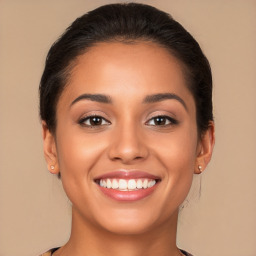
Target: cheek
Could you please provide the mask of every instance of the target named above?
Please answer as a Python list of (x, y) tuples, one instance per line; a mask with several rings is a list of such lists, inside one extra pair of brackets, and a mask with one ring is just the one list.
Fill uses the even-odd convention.
[[(103, 143), (96, 143), (94, 139), (90, 139), (86, 138), (83, 134), (79, 134), (71, 131), (72, 132), (65, 131), (59, 138), (59, 142), (57, 146), (58, 158), (60, 168), (62, 184), (66, 194), (69, 199), (74, 207), (78, 209), (83, 209), (84, 215), (87, 218), (94, 218), (90, 211), (87, 210), (93, 207), (92, 203), (90, 199), (92, 187), (92, 182), (91, 171), (97, 163), (101, 156), (104, 151), (103, 147), (104, 147)], [(81, 202), (87, 202), (82, 207)]]
[(155, 137), (151, 136), (152, 150), (158, 155), (158, 159), (165, 165), (168, 170), (170, 169), (170, 174), (182, 171), (183, 170), (187, 172), (193, 169), (196, 158), (197, 146), (197, 137), (196, 126), (192, 127), (188, 125), (184, 125), (183, 127), (172, 132), (168, 134), (161, 134)]
[(191, 186), (193, 178), (194, 168), (196, 160), (197, 144), (197, 138), (196, 125), (191, 130), (191, 126), (169, 134), (168, 138), (158, 138), (158, 142), (154, 147), (158, 158), (162, 163), (165, 167), (166, 171), (166, 179), (162, 180), (165, 182), (165, 197), (167, 200), (166, 204), (171, 201), (175, 201), (179, 205), (183, 202), (187, 195)]
[(99, 143), (100, 139), (101, 138), (97, 138), (97, 135), (91, 136), (85, 136), (81, 130), (76, 128), (60, 130), (59, 129), (57, 141), (57, 146), (58, 160), (63, 184), (64, 188), (68, 194), (71, 194), (67, 191), (76, 191), (80, 187), (82, 183), (87, 184), (91, 181), (91, 171), (97, 163), (101, 157), (104, 151), (105, 143)]

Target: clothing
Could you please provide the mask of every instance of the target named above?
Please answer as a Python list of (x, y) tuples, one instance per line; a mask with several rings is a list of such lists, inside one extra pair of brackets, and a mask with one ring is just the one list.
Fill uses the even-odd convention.
[[(51, 256), (55, 251), (59, 249), (60, 248), (55, 248), (50, 250), (45, 253), (44, 253), (41, 255), (39, 256)], [(192, 256), (194, 255), (190, 254), (187, 252), (183, 250), (180, 251), (186, 256)]]
[(59, 249), (59, 246), (58, 248), (54, 248), (38, 256), (51, 256), (55, 251)]
[(181, 252), (186, 256), (193, 256), (193, 255), (185, 251), (180, 249)]

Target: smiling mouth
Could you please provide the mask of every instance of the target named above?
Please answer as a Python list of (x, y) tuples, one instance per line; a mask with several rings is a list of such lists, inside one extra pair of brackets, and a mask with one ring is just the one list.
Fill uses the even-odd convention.
[(137, 170), (125, 170), (121, 169), (113, 172), (109, 172), (95, 178), (94, 181), (97, 185), (101, 192), (108, 197), (112, 199), (120, 202), (122, 201), (127, 202), (131, 202), (140, 200), (153, 194), (161, 180), (160, 176), (156, 176), (146, 172)]
[(146, 189), (150, 188), (156, 185), (156, 183), (160, 180), (156, 179), (150, 179), (146, 178), (142, 179), (143, 178), (135, 179), (113, 179), (107, 178), (109, 179), (100, 179), (96, 180), (96, 182), (99, 186), (104, 188), (117, 190), (120, 191), (134, 191)]

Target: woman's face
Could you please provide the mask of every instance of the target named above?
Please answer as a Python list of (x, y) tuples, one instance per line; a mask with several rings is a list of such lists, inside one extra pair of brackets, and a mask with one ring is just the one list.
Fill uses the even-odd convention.
[(48, 163), (55, 165), (54, 173), (60, 171), (64, 188), (73, 206), (73, 210), (84, 221), (112, 232), (129, 234), (144, 232), (150, 229), (171, 223), (176, 217), (178, 208), (185, 198), (190, 188), (193, 175), (199, 163), (202, 149), (202, 142), (198, 139), (196, 119), (196, 109), (193, 97), (187, 88), (180, 63), (164, 49), (153, 43), (139, 42), (134, 44), (112, 43), (99, 43), (84, 54), (78, 58), (67, 86), (60, 98), (57, 107), (57, 118), (56, 137), (53, 137), (46, 128), (45, 133), (45, 144), (48, 149)]

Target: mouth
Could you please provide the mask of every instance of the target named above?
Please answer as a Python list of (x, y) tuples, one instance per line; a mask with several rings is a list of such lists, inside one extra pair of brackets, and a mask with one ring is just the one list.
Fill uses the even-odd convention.
[(101, 187), (103, 187), (109, 189), (113, 189), (121, 191), (134, 191), (142, 189), (147, 189), (152, 187), (156, 185), (156, 183), (160, 180), (156, 179), (149, 179), (146, 178), (142, 179), (100, 179), (96, 180), (96, 183)]
[(120, 201), (135, 201), (140, 200), (152, 194), (157, 187), (161, 180), (160, 177), (155, 176), (144, 172), (138, 171), (127, 171), (123, 170), (119, 171), (105, 174), (93, 180), (98, 185), (99, 189), (103, 192), (103, 194), (115, 200)]

